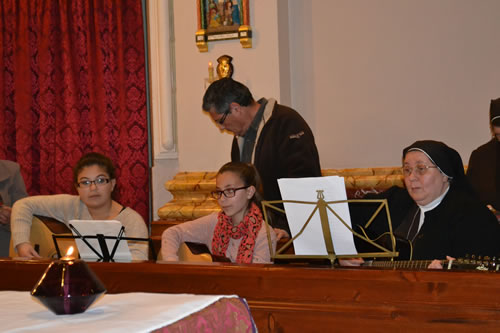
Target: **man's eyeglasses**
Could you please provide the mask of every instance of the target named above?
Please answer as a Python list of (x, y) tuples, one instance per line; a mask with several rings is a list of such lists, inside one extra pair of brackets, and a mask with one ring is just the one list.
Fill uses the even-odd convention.
[(226, 198), (231, 198), (235, 196), (236, 195), (236, 191), (250, 187), (251, 186), (243, 186), (245, 187), (233, 188), (229, 188), (221, 191), (221, 190), (212, 191), (211, 194), (214, 199), (218, 199), (217, 200), (221, 198), (221, 197), (223, 193)]
[(230, 109), (229, 109), (222, 115), (223, 116), (219, 119), (215, 121), (220, 125), (223, 125), (224, 122), (229, 113), (230, 113)]
[(408, 166), (404, 166), (402, 169), (404, 177), (405, 176), (410, 176), (414, 171), (417, 175), (421, 176), (425, 174), (430, 168), (437, 168), (437, 166), (433, 165), (418, 165), (413, 168), (412, 168)]
[(97, 186), (101, 186), (105, 184), (109, 183), (110, 179), (102, 177), (100, 177), (93, 180), (83, 180), (77, 183), (79, 185), (77, 186), (82, 188), (86, 188), (90, 187), (93, 184)]

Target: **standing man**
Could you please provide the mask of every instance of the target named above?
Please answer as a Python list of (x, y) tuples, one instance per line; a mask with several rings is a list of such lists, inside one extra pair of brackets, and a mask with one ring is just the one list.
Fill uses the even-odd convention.
[(489, 208), (495, 212), (500, 211), (500, 121), (500, 98), (491, 101), (490, 108), (490, 126), (492, 135), (492, 139), (472, 152), (468, 166), (467, 175), (470, 182), (483, 202), (488, 205)]
[(14, 162), (6, 160), (0, 160), (0, 257), (7, 257), (9, 254), (10, 236), (11, 237), (10, 227), (11, 207), (16, 201), (27, 196), (25, 184), (20, 172), (20, 165)]
[[(234, 134), (231, 155), (232, 161), (240, 161), (254, 164), (260, 175), (263, 184), (264, 200), (282, 200), (277, 181), (280, 178), (319, 177), (321, 173), (319, 157), (313, 134), (306, 122), (295, 110), (279, 104), (273, 99), (262, 98), (256, 102), (247, 87), (241, 83), (230, 78), (223, 78), (212, 83), (208, 88), (203, 98), (203, 110), (208, 113), (220, 130), (226, 130)], [(287, 221), (283, 219), (274, 219), (272, 223), (278, 238), (289, 237), (290, 233)]]

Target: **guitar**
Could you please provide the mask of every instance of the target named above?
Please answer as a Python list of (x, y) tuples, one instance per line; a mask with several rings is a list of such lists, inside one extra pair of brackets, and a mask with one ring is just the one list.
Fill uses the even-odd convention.
[[(58, 258), (56, 247), (52, 235), (57, 235), (72, 236), (71, 230), (63, 223), (53, 218), (41, 216), (33, 216), (30, 234), (30, 241), (34, 248), (42, 258), (49, 258), (54, 259)], [(57, 245), (60, 251), (61, 255), (64, 255), (72, 245), (74, 249), (73, 256), (77, 257), (79, 256), (78, 249), (74, 240), (75, 239), (63, 238), (57, 239)], [(11, 240), (9, 255), (11, 257), (16, 257), (17, 254), (13, 246), (12, 239)]]
[[(367, 261), (362, 265), (369, 266), (387, 268), (423, 269), (427, 269), (432, 260), (412, 260), (413, 252), (413, 244), (409, 240), (399, 237), (395, 233), (394, 236), (396, 251), (400, 253), (398, 257), (405, 260), (379, 260)], [(444, 259), (442, 262), (443, 269), (483, 270), (498, 271), (500, 263), (496, 258), (491, 259), (488, 257), (480, 258), (473, 255), (472, 257), (461, 258), (449, 261)], [(391, 235), (387, 232), (373, 239), (374, 242), (388, 249), (391, 249)], [(361, 243), (361, 240), (355, 244), (364, 250), (360, 252), (377, 252), (381, 251), (369, 243)], [(362, 226), (356, 225), (361, 234), (368, 238), (367, 233)]]
[[(461, 258), (454, 260), (443, 260), (442, 263), (443, 269), (449, 270), (453, 269), (466, 270), (493, 271), (498, 272), (500, 267), (500, 262), (495, 258), (491, 259), (488, 257), (484, 257), (484, 258), (472, 256), (471, 258)], [(418, 269), (426, 269), (433, 260), (408, 260), (396, 261), (386, 260), (388, 261), (380, 260), (381, 261), (374, 260), (372, 261), (366, 261), (362, 266), (378, 267), (385, 268), (391, 268), (395, 269), (399, 268), (420, 270)]]
[(209, 248), (205, 244), (189, 242), (185, 242), (180, 245), (178, 252), (179, 261), (198, 262), (231, 262), (229, 258), (222, 256), (211, 255)]

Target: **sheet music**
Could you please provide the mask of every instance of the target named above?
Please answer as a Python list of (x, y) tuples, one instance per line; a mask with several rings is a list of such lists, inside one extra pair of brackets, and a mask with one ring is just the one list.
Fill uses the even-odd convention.
[[(123, 224), (119, 221), (113, 220), (70, 220), (69, 223), (75, 227), (82, 236), (94, 236), (97, 234), (102, 234), (106, 236), (112, 236), (117, 237)], [(118, 247), (113, 257), (114, 261), (131, 261), (132, 257), (126, 240), (121, 240), (118, 245)], [(98, 256), (80, 239), (76, 237), (75, 241), (77, 245), (80, 256), (82, 259), (90, 261), (98, 261)], [(90, 239), (86, 239), (97, 252), (102, 255), (101, 248), (97, 239)], [(106, 243), (110, 255), (117, 239), (106, 239)], [(124, 233), (121, 237), (125, 237)], [(76, 236), (75, 232), (72, 233)]]
[[(324, 198), (325, 202), (341, 200), (347, 200), (344, 178), (337, 176), (329, 176), (325, 177), (293, 178), (277, 179), (283, 200), (293, 200), (313, 202), (317, 202), (318, 198), (317, 190), (323, 190)], [(295, 254), (300, 255), (327, 255), (327, 252), (322, 230), (319, 209), (314, 215), (302, 234), (294, 241)], [(327, 209), (328, 218), (335, 252), (337, 255), (352, 254), (357, 253), (354, 243), (353, 235), (332, 212)], [(315, 204), (305, 204), (285, 203), (284, 205), (287, 218), (290, 229), (293, 236), (297, 235), (312, 212), (315, 208)], [(330, 204), (330, 207), (351, 227), (351, 221), (347, 202), (338, 204)]]

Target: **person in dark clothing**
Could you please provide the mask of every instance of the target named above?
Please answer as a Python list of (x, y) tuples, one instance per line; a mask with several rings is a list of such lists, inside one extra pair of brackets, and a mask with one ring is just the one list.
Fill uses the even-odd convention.
[(25, 186), (25, 184), (20, 171), (20, 165), (16, 162), (5, 160), (0, 160), (0, 257), (7, 257), (9, 254), (9, 247), (11, 235), (10, 228), (10, 221), (12, 206), (18, 200), (28, 196)]
[[(317, 177), (321, 176), (321, 170), (318, 152), (312, 131), (302, 117), (295, 110), (279, 104), (273, 99), (262, 99), (255, 101), (249, 89), (241, 83), (230, 78), (223, 78), (212, 83), (208, 88), (203, 98), (203, 110), (208, 113), (220, 130), (227, 130), (235, 135), (232, 146), (231, 153), (231, 161), (239, 161), (254, 164), (262, 179), (264, 199), (268, 201), (273, 200), (281, 200), (277, 179), (282, 178)], [(277, 217), (272, 220), (278, 239), (289, 236), (290, 232), (286, 219)]]
[[(416, 142), (403, 150), (403, 171), (405, 188), (393, 187), (382, 193), (365, 197), (371, 199), (387, 199), (391, 216), (393, 232), (396, 238), (408, 242), (408, 252), (399, 247), (400, 255), (399, 260), (422, 260), (443, 259), (448, 256), (458, 258), (467, 255), (496, 256), (500, 255), (500, 227), (495, 217), (479, 199), (465, 177), (463, 164), (458, 152), (441, 142), (426, 140)], [(368, 234), (371, 239), (388, 231), (386, 216), (380, 214), (367, 229)], [(364, 223), (373, 210), (351, 205), (351, 218), (354, 225)], [(357, 239), (356, 244), (359, 252), (366, 252), (366, 243)]]
[(469, 161), (467, 172), (467, 176), (471, 184), (478, 194), (480, 199), (494, 212), (500, 211), (500, 98), (491, 101), (490, 108), (490, 126), (493, 137), (490, 141), (482, 145), (472, 152)]

